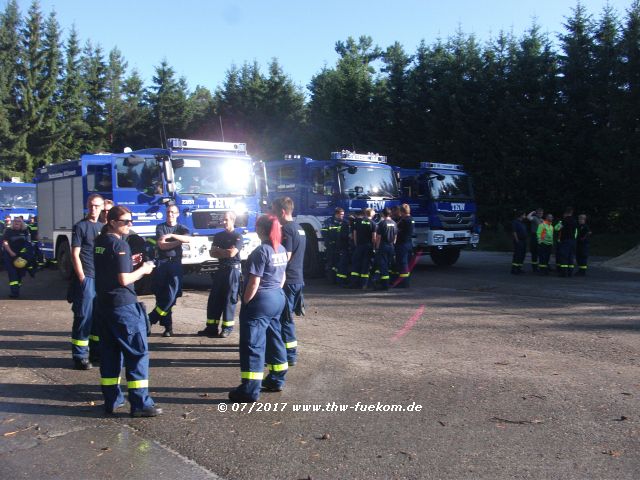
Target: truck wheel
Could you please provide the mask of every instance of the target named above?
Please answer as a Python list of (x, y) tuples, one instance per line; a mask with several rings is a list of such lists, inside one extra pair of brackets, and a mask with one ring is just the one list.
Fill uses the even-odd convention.
[(302, 226), (305, 231), (306, 241), (304, 260), (304, 276), (308, 278), (320, 278), (323, 274), (323, 266), (319, 255), (318, 240), (316, 235), (312, 228), (306, 226)]
[(56, 252), (56, 256), (57, 266), (61, 276), (65, 280), (70, 280), (73, 273), (73, 270), (71, 262), (71, 252), (69, 244), (66, 239), (61, 241), (57, 248)]
[(430, 253), (431, 258), (435, 265), (442, 267), (447, 267), (452, 265), (456, 263), (459, 258), (460, 254), (460, 249), (456, 248), (451, 248), (442, 250), (432, 249)]

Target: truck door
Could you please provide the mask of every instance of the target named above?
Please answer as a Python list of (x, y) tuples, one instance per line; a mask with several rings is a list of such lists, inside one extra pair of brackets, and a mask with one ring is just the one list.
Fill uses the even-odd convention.
[(309, 181), (308, 208), (310, 213), (316, 216), (331, 216), (335, 207), (335, 201), (337, 192), (335, 187), (337, 186), (335, 169), (328, 166), (312, 166), (308, 169)]

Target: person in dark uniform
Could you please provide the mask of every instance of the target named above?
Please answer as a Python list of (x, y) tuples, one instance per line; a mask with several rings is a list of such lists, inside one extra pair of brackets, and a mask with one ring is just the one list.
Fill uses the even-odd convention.
[(96, 308), (100, 310), (100, 383), (105, 402), (104, 407), (106, 413), (111, 414), (118, 408), (124, 405), (124, 397), (120, 388), (120, 374), (124, 362), (127, 381), (131, 417), (152, 417), (162, 413), (162, 409), (156, 407), (148, 392), (149, 376), (149, 355), (147, 335), (146, 315), (136, 296), (133, 283), (154, 270), (153, 262), (146, 262), (134, 271), (131, 249), (123, 237), (127, 237), (132, 221), (131, 211), (126, 207), (117, 205), (110, 210), (106, 218), (107, 222), (100, 234), (95, 240), (94, 261), (96, 277)]
[(336, 241), (337, 257), (336, 283), (343, 286), (347, 286), (349, 282), (349, 270), (351, 255), (351, 238), (350, 223), (348, 219), (344, 217), (344, 210), (343, 212), (343, 218), (338, 228)]
[(576, 258), (578, 269), (575, 275), (581, 276), (585, 276), (588, 268), (589, 246), (589, 239), (592, 233), (587, 223), (587, 216), (581, 213), (578, 217), (578, 222), (576, 242)]
[(289, 365), (294, 366), (297, 362), (297, 339), (295, 330), (294, 315), (303, 303), (303, 292), (304, 282), (303, 273), (304, 257), (306, 245), (306, 237), (305, 232), (293, 219), (294, 204), (292, 199), (288, 197), (282, 197), (272, 201), (272, 210), (282, 226), (282, 244), (287, 252), (288, 262), (286, 270), (286, 280), (283, 288), (286, 299), (286, 306), (282, 314), (281, 323), (282, 338), (285, 344)]
[[(287, 252), (281, 244), (281, 227), (277, 217), (270, 215), (262, 215), (256, 222), (256, 231), (263, 243), (249, 255), (246, 264), (247, 280), (245, 286), (239, 321), (240, 325), (240, 346), (241, 385), (229, 392), (229, 400), (236, 402), (254, 402), (258, 400), (261, 390), (270, 391), (279, 391), (283, 389), (288, 368), (287, 354), (282, 337), (280, 320), (286, 301), (283, 289), (288, 261)], [(265, 361), (270, 372), (264, 379)]]
[(511, 273), (516, 275), (523, 273), (522, 269), (526, 253), (526, 240), (528, 235), (526, 226), (524, 223), (526, 216), (524, 212), (519, 212), (516, 217), (512, 222), (512, 236), (514, 253), (513, 251)]
[(94, 323), (95, 281), (94, 256), (94, 242), (104, 225), (99, 220), (103, 207), (104, 201), (100, 195), (92, 194), (88, 196), (86, 205), (87, 213), (86, 217), (74, 225), (72, 230), (71, 253), (71, 259), (74, 275), (71, 280), (70, 290), (72, 303), (73, 321), (71, 334), (72, 356), (75, 369), (87, 370), (99, 361), (99, 338), (98, 331)]
[(573, 207), (567, 207), (564, 212), (562, 221), (557, 223), (554, 228), (558, 233), (558, 248), (557, 252), (558, 274), (563, 277), (572, 276), (575, 265), (576, 240), (577, 224), (573, 214)]
[(375, 247), (376, 253), (375, 264), (380, 272), (380, 279), (379, 288), (383, 290), (388, 290), (390, 279), (390, 273), (389, 269), (393, 261), (395, 246), (397, 235), (397, 225), (395, 221), (391, 219), (391, 210), (388, 208), (383, 208), (381, 215), (382, 217), (376, 228), (375, 241)]
[(182, 294), (182, 244), (190, 242), (189, 230), (185, 226), (178, 223), (179, 211), (177, 205), (169, 203), (166, 210), (167, 221), (156, 226), (156, 239), (158, 251), (157, 267), (152, 278), (152, 290), (155, 296), (156, 303), (154, 310), (150, 313), (149, 318), (151, 324), (160, 323), (164, 328), (163, 337), (171, 337), (173, 333), (172, 313), (171, 311), (177, 300)]
[(10, 298), (19, 298), (22, 279), (25, 275), (28, 267), (33, 259), (33, 252), (29, 230), (21, 217), (13, 217), (10, 227), (6, 228), (2, 237), (2, 254), (4, 266), (9, 278)]
[(328, 218), (324, 221), (322, 230), (325, 248), (325, 264), (326, 276), (332, 283), (336, 283), (337, 277), (339, 258), (339, 251), (338, 246), (339, 238), (339, 234), (344, 217), (344, 209), (337, 207), (334, 211), (334, 215)]
[(376, 225), (373, 221), (373, 209), (369, 208), (362, 209), (362, 216), (355, 220), (352, 235), (354, 249), (352, 258), (351, 279), (351, 288), (358, 289), (367, 289), (371, 267), (371, 260), (375, 238)]
[[(235, 226), (236, 215), (232, 210), (224, 213), (223, 222), (225, 229), (214, 236), (209, 255), (219, 260), (219, 267), (212, 275), (212, 285), (207, 304), (207, 323), (204, 330), (198, 331), (198, 335), (226, 338), (232, 333), (234, 325), (234, 318), (240, 287), (241, 272), (240, 253), (243, 247), (243, 236), (234, 230)], [(221, 330), (218, 334), (218, 326), (222, 316)]]
[(413, 249), (414, 221), (410, 213), (410, 207), (407, 203), (400, 205), (400, 211), (401, 217), (397, 224), (398, 231), (395, 249), (396, 265), (398, 272), (398, 277), (394, 283), (394, 287), (401, 288), (408, 288), (410, 285), (410, 275), (409, 264)]

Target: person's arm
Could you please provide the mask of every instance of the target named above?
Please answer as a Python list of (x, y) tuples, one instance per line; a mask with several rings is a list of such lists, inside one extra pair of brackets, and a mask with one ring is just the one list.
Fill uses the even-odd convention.
[(144, 276), (151, 273), (155, 266), (151, 263), (144, 263), (141, 267), (136, 270), (132, 272), (124, 273), (118, 273), (118, 280), (121, 286), (127, 286), (134, 283), (140, 279)]
[(283, 276), (280, 286), (281, 290), (283, 288), (286, 280), (286, 273), (284, 273)]
[(221, 259), (226, 258), (230, 258), (234, 257), (238, 254), (239, 250), (234, 246), (229, 249), (226, 249), (213, 245), (210, 250), (210, 256)]
[(243, 300), (245, 304), (249, 303), (254, 297), (258, 290), (259, 285), (261, 280), (261, 278), (255, 275), (251, 274), (250, 273), (248, 281), (246, 285), (244, 293)]
[(71, 254), (71, 261), (73, 269), (80, 283), (84, 282), (85, 276), (80, 257), (81, 247), (72, 247)]
[(16, 254), (11, 248), (8, 241), (7, 240), (3, 240), (2, 244), (4, 249), (12, 258), (16, 256)]
[(183, 243), (177, 240), (172, 240), (173, 235), (171, 234), (160, 236), (157, 241), (157, 245), (160, 250), (170, 250), (179, 246)]

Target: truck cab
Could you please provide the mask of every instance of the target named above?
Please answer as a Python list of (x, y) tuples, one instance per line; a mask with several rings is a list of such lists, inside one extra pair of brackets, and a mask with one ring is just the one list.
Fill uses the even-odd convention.
[(461, 165), (429, 162), (421, 162), (418, 169), (402, 168), (396, 169), (400, 179), (403, 203), (409, 204), (415, 224), (415, 240), (414, 245), (417, 250), (428, 252), (436, 265), (445, 266), (453, 265), (458, 259), (461, 249), (469, 246), (476, 247), (479, 241), (479, 235), (475, 233), (476, 217), (476, 205), (471, 178), (464, 170)]
[(156, 226), (165, 221), (165, 204), (175, 202), (180, 211), (179, 222), (189, 229), (193, 238), (190, 243), (183, 245), (183, 263), (186, 272), (203, 272), (217, 268), (217, 260), (210, 257), (209, 252), (213, 235), (223, 230), (222, 217), (225, 211), (232, 210), (237, 214), (236, 230), (243, 234), (245, 247), (241, 253), (243, 259), (260, 243), (255, 231), (255, 222), (261, 208), (262, 198), (258, 192), (263, 190), (253, 169), (258, 166), (247, 153), (245, 143), (215, 142), (172, 138), (167, 141), (169, 147), (114, 153), (84, 154), (80, 159), (41, 168), (37, 172), (36, 181), (41, 211), (40, 230), (42, 249), (48, 258), (56, 259), (63, 276), (71, 276), (70, 251), (72, 226), (86, 214), (85, 205), (89, 194), (97, 193), (131, 210), (133, 222), (132, 231), (147, 240), (149, 255), (153, 255)]
[(342, 207), (347, 215), (368, 207), (378, 211), (386, 207), (392, 207), (399, 204), (399, 193), (395, 175), (385, 156), (371, 153), (363, 154), (343, 150), (338, 152), (332, 152), (329, 160), (317, 160), (299, 155), (286, 155), (283, 160), (266, 161), (269, 205), (274, 198), (285, 196), (292, 197), (295, 206), (293, 214), (297, 222), (305, 231), (306, 238), (305, 265), (305, 275), (313, 277), (321, 275), (323, 271), (324, 239), (322, 233), (323, 222), (333, 215), (336, 207)]
[(32, 217), (37, 216), (36, 187), (34, 183), (10, 182), (0, 182), (0, 221), (4, 221), (6, 216), (13, 218), (21, 216), (25, 221), (29, 221)]

